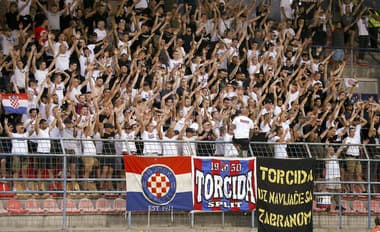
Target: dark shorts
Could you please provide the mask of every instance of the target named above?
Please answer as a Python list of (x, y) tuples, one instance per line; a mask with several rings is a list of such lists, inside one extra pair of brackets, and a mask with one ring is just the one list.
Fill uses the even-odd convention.
[(248, 150), (249, 148), (249, 141), (248, 137), (247, 139), (239, 139), (233, 138), (233, 143), (234, 145), (238, 145), (240, 146), (242, 150)]
[(79, 158), (76, 154), (75, 156), (75, 151), (70, 149), (65, 149), (65, 151), (67, 155), (67, 163), (71, 164), (75, 164), (73, 163), (77, 164), (79, 162)]
[(51, 149), (50, 149), (52, 154), (61, 154), (63, 153), (62, 146), (60, 142), (60, 140), (51, 140)]
[(37, 157), (38, 166), (40, 170), (47, 169), (54, 169), (55, 165), (56, 166), (54, 157), (47, 153), (38, 153), (41, 155)]
[[(4, 159), (5, 163), (5, 166), (6, 170), (13, 170), (11, 171), (15, 172), (12, 166), (14, 158), (16, 158), (15, 156), (9, 156), (1, 155), (0, 158), (0, 162), (3, 162)], [(13, 159), (11, 158), (13, 157)]]
[(116, 161), (117, 157), (106, 157), (104, 156), (100, 158), (101, 167), (102, 166), (106, 166), (110, 167), (114, 169), (116, 169)]

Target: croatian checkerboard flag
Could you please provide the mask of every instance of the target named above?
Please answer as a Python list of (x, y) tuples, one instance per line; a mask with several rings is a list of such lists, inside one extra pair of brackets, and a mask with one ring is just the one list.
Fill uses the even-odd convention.
[(191, 161), (191, 157), (182, 156), (180, 157), (143, 157), (126, 155), (124, 158), (125, 169), (126, 173), (127, 193), (127, 211), (163, 211), (186, 210), (193, 210), (192, 192), (192, 181), (191, 174), (192, 170)]
[(28, 102), (28, 98), (26, 93), (21, 93), (23, 94), (1, 94), (2, 96), (2, 104), (4, 109), (6, 113), (11, 114), (26, 114), (27, 112)]

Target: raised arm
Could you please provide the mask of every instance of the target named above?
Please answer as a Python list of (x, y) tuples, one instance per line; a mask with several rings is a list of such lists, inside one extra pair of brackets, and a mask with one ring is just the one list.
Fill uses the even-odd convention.
[[(35, 1), (40, 8), (43, 12), (46, 16), (48, 12), (47, 9), (38, 1), (40, 0), (37, 0)], [(25, 7), (27, 5), (26, 3)], [(30, 0), (27, 1), (29, 2)]]

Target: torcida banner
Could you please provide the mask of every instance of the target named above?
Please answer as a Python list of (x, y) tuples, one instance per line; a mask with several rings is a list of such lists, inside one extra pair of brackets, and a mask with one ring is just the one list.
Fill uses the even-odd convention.
[(314, 159), (298, 159), (294, 160), (284, 159), (262, 158), (257, 158), (257, 204), (256, 212), (258, 220), (258, 230), (261, 232), (277, 231), (275, 232), (289, 231), (306, 232), (313, 231), (312, 211), (313, 193), (313, 175)]
[(256, 162), (255, 158), (243, 159), (208, 158), (198, 158), (193, 158), (193, 194), (194, 210), (207, 211), (251, 211), (255, 209), (256, 205), (256, 191), (255, 168)]

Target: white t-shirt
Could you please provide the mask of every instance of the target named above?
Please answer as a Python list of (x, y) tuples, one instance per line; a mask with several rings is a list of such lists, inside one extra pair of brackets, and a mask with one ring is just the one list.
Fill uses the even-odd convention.
[(48, 73), (48, 69), (42, 70), (37, 69), (34, 74), (36, 81), (37, 79), (38, 88), (40, 88), (40, 89), (45, 87), (47, 85), (43, 86), (42, 87), (42, 82), (45, 80)]
[(260, 51), (258, 50), (253, 50), (249, 49), (247, 53), (247, 58), (258, 57), (259, 57), (260, 53)]
[(163, 155), (166, 156), (178, 156), (177, 143), (173, 142), (167, 142), (170, 141), (176, 141), (178, 140), (178, 136), (174, 136), (171, 138), (169, 138), (165, 136), (164, 135), (163, 140), (164, 142), (162, 143), (163, 151)]
[(148, 7), (148, 3), (147, 0), (141, 0), (135, 4), (135, 9), (146, 9)]
[[(97, 150), (95, 145), (93, 141), (87, 140), (82, 140), (83, 154), (84, 155), (95, 155), (97, 154)], [(84, 139), (93, 139), (90, 136), (88, 137), (84, 137)]]
[(247, 70), (250, 76), (251, 75), (260, 73), (260, 65), (259, 63), (255, 65), (256, 64), (253, 64), (249, 65)]
[[(135, 140), (136, 134), (135, 136), (135, 131), (131, 131), (128, 135), (125, 131), (122, 131), (120, 137), (121, 140), (128, 140), (128, 142), (122, 142), (122, 146), (121, 150), (124, 152), (128, 152), (135, 153), (137, 152), (137, 149), (134, 141), (132, 140)], [(130, 141), (131, 140), (133, 141)]]
[(98, 29), (100, 28), (96, 28), (95, 30), (94, 28), (94, 33), (98, 34), (97, 35), (97, 39), (96, 41), (98, 42), (103, 40), (107, 35), (107, 31), (105, 29), (103, 30)]
[(41, 116), (41, 118), (46, 120), (47, 118), (47, 113), (46, 115), (47, 109), (47, 104), (46, 104), (42, 102), (40, 102), (40, 104), (38, 106), (39, 112)]
[[(348, 146), (347, 152), (346, 150), (347, 155), (358, 157), (360, 154), (359, 147), (357, 146)], [(360, 142), (358, 143), (356, 138), (354, 137), (347, 137), (345, 141), (345, 144), (359, 144)]]
[[(23, 1), (19, 0), (17, 3), (17, 4), (19, 11), (19, 15), (22, 16), (30, 15), (30, 9), (32, 1), (33, 0), (28, 1), (28, 0)], [(21, 9), (26, 5), (26, 6), (22, 11)]]
[(125, 42), (124, 42), (120, 40), (119, 40), (117, 45), (119, 49), (122, 48), (121, 52), (119, 53), (122, 54), (126, 54), (130, 57), (128, 58), (130, 61), (131, 57), (129, 53), (128, 55), (129, 51), (128, 53), (128, 47), (132, 46), (131, 45), (131, 41)]
[(348, 6), (350, 8), (350, 12), (352, 12), (353, 7), (353, 3), (352, 2), (348, 4), (342, 3), (343, 14), (346, 14), (346, 7)]
[(36, 138), (40, 138), (42, 140), (38, 140), (37, 143), (38, 143), (37, 150), (38, 153), (50, 153), (51, 146), (50, 139), (49, 141), (50, 137), (49, 128), (44, 129), (46, 130), (39, 129), (39, 133), (37, 134), (34, 133), (34, 135)]
[(95, 57), (94, 55), (90, 53), (89, 57), (85, 57), (84, 55), (80, 55), (79, 59), (80, 67), (80, 75), (84, 77), (86, 75), (86, 71), (88, 64), (93, 62)]
[(177, 60), (171, 59), (169, 61), (169, 70), (171, 71), (176, 67), (179, 65), (184, 63), (184, 60), (182, 59)]
[(146, 91), (143, 90), (141, 93), (141, 95), (140, 95), (142, 99), (149, 100), (154, 94), (152, 90)]
[(236, 126), (235, 130), (234, 131), (234, 135), (236, 139), (249, 139), (250, 130), (254, 128), (254, 124), (252, 120), (249, 118), (245, 116), (240, 115), (240, 116), (235, 117), (232, 123), (232, 124)]
[(337, 159), (336, 155), (335, 155), (331, 157), (331, 160), (326, 160), (326, 166), (325, 164), (326, 169), (326, 173), (325, 178), (328, 179), (336, 178), (340, 178), (340, 172), (339, 161), (335, 159)]
[(219, 24), (218, 31), (219, 35), (223, 35), (225, 34), (225, 30), (229, 29), (230, 27), (231, 29), (232, 18), (226, 19), (220, 18), (218, 24)]
[(49, 30), (60, 30), (60, 18), (62, 14), (61, 12), (57, 12), (55, 13), (48, 11), (46, 15), (48, 19), (49, 25), (48, 24)]
[(69, 48), (69, 46), (67, 42), (65, 41), (61, 41), (63, 42), (55, 42), (53, 46), (54, 52), (56, 55), (59, 51), (59, 49), (61, 45), (67, 46), (66, 47), (68, 50)]
[(226, 133), (223, 138), (224, 143), (225, 141), (224, 148), (224, 156), (229, 157), (236, 157), (240, 154), (239, 153), (234, 145), (234, 144), (231, 143), (233, 138), (233, 135)]
[(281, 18), (282, 20), (286, 19), (284, 17), (291, 19), (293, 19), (294, 10), (293, 10), (291, 6), (293, 1), (294, 0), (281, 0), (280, 5), (281, 8), (284, 8), (284, 12), (285, 14), (284, 16), (281, 10)]
[(290, 109), (291, 107), (292, 102), (296, 100), (297, 99), (299, 95), (299, 91), (297, 91), (293, 93), (291, 92), (289, 92), (290, 96), (288, 106)]
[(96, 154), (101, 154), (103, 150), (103, 144), (101, 140), (100, 142), (101, 137), (99, 132), (95, 133), (93, 137), (95, 140)]
[(182, 118), (178, 120), (174, 128), (175, 131), (181, 131), (185, 124), (185, 118)]
[[(16, 138), (14, 139), (12, 139), (12, 148), (11, 152), (14, 153), (27, 154), (28, 152), (28, 146), (26, 138), (28, 138), (28, 133), (18, 134), (20, 133), (12, 133), (12, 138)], [(21, 139), (24, 138), (25, 138), (25, 140)]]
[(74, 136), (74, 128), (67, 128), (64, 123), (62, 126), (63, 128), (60, 132), (61, 137), (63, 138), (62, 142), (65, 149), (75, 150), (74, 151), (75, 154), (79, 154), (81, 153), (80, 148), (80, 140), (79, 140), (75, 137)]
[(196, 136), (190, 137), (184, 136), (183, 139), (184, 142), (182, 148), (182, 154), (185, 156), (189, 156), (194, 155), (194, 157), (197, 153), (196, 152), (196, 145), (194, 141), (195, 141), (197, 137)]
[(81, 94), (81, 90), (79, 85), (78, 87), (72, 88), (69, 96), (71, 100), (77, 102), (75, 103), (79, 103), (79, 102), (76, 96)]
[(11, 46), (15, 45), (16, 41), (16, 37), (15, 39), (14, 36), (10, 36), (10, 37), (4, 35), (0, 35), (1, 45), (2, 45), (3, 55), (9, 55), (9, 48), (11, 44)]
[(262, 121), (260, 124), (260, 132), (265, 133), (270, 132), (271, 128), (272, 128), (271, 126), (273, 122), (272, 118), (268, 123), (265, 123), (265, 121)]
[(354, 137), (356, 144), (361, 144), (361, 131), (362, 127), (361, 124), (358, 124), (355, 128), (355, 133)]
[[(56, 126), (52, 128), (49, 134), (50, 136), (50, 138), (60, 138), (61, 136), (60, 130), (59, 130), (57, 126)], [(48, 120), (49, 126), (51, 125), (54, 120), (54, 116), (50, 115), (49, 119)]]
[(197, 79), (198, 79), (198, 83), (201, 83), (199, 84), (203, 83), (202, 86), (202, 88), (206, 88), (209, 76), (208, 77), (208, 73), (204, 73), (202, 76), (202, 74), (198, 74)]
[[(275, 144), (274, 147), (274, 158), (286, 158), (288, 157), (287, 152), (286, 150), (287, 146), (286, 144)], [(272, 142), (278, 142), (280, 138), (279, 136), (275, 136), (269, 140)]]
[[(144, 148), (143, 153), (146, 154), (153, 154), (151, 153), (157, 154), (161, 154), (162, 150), (161, 149), (161, 144), (158, 142), (159, 138), (157, 130), (155, 130), (151, 133), (147, 131), (144, 131), (141, 137), (144, 142)], [(156, 141), (154, 142), (148, 142), (150, 141)]]
[(17, 66), (14, 71), (14, 80), (17, 86), (17, 87), (21, 88), (25, 88), (26, 87), (25, 84), (25, 80), (26, 76), (25, 78), (26, 72), (30, 71), (29, 70), (28, 67), (24, 67), (23, 69), (19, 69)]
[(53, 84), (51, 87), (51, 91), (56, 94), (57, 94), (58, 99), (58, 103), (60, 106), (64, 97), (64, 93), (65, 87), (64, 82), (62, 82), (58, 84)]
[(358, 35), (361, 36), (367, 36), (369, 35), (368, 28), (368, 18), (366, 18), (364, 19), (360, 18), (357, 23), (358, 29)]
[(59, 71), (63, 71), (68, 69), (69, 68), (70, 58), (71, 54), (70, 51), (66, 51), (66, 52), (62, 54), (60, 53), (57, 58), (56, 60), (56, 64), (55, 65), (57, 70)]

